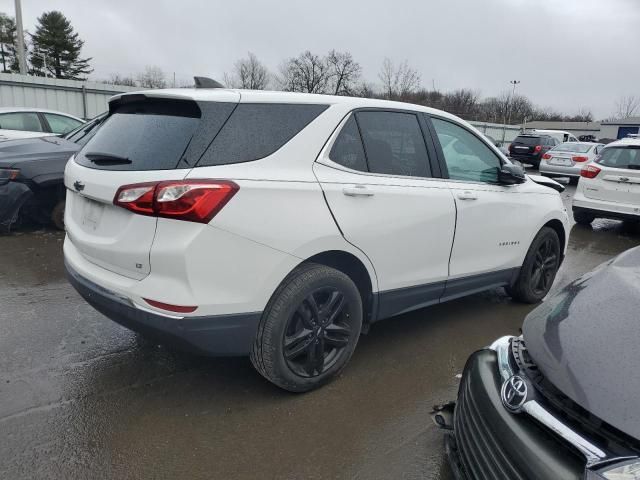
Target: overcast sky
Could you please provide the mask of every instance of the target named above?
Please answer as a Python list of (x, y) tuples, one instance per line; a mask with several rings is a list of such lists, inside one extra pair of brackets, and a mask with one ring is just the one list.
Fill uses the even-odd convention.
[[(321, 54), (331, 49), (351, 52), (361, 65), (366, 79), (374, 83), (384, 56), (399, 62), (405, 59), (421, 74), (423, 86), (447, 90), (464, 87), (478, 90), (484, 97), (498, 94), (509, 87), (509, 79), (521, 80), (518, 91), (528, 96), (537, 104), (568, 113), (589, 107), (597, 118), (609, 116), (619, 95), (640, 95), (640, 0), (374, 0), (360, 1), (350, 0), (210, 1), (180, 0), (22, 0), (25, 28), (33, 32), (36, 19), (43, 11), (57, 9), (65, 14), (85, 42), (84, 55), (93, 57), (94, 78), (108, 78), (111, 73), (134, 75), (148, 65), (159, 65), (171, 78), (174, 71), (180, 83), (197, 74), (221, 79), (223, 72), (230, 70), (235, 60), (252, 51), (274, 72), (282, 60), (308, 49)], [(0, 10), (14, 16), (14, 0), (0, 0)]]

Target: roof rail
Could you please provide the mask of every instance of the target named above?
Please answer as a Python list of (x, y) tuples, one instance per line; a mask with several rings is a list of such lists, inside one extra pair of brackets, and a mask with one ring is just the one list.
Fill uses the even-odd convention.
[(207, 77), (198, 76), (194, 76), (195, 88), (225, 88), (224, 85), (217, 81)]

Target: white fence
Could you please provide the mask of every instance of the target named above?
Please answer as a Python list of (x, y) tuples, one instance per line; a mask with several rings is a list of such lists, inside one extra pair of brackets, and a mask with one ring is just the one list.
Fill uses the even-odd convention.
[(511, 143), (522, 131), (522, 127), (519, 125), (507, 125), (474, 121), (468, 122), (471, 124), (483, 133), (488, 135), (497, 141), (504, 143), (505, 145)]
[(111, 96), (128, 91), (140, 90), (140, 88), (90, 82), (57, 79), (24, 75), (0, 73), (0, 107), (25, 107), (44, 108), (64, 112), (85, 119), (91, 118), (107, 110), (107, 101)]

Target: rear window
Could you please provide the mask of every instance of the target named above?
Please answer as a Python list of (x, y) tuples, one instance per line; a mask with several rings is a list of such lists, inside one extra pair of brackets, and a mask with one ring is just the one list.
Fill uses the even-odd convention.
[(573, 143), (563, 143), (553, 148), (553, 151), (560, 152), (584, 153), (587, 153), (594, 145), (584, 145)]
[(640, 146), (629, 146), (625, 147), (608, 147), (603, 149), (597, 162), (598, 163), (608, 167), (640, 170)]
[(523, 136), (518, 136), (512, 143), (530, 146), (540, 145), (541, 143), (541, 137)]
[(239, 104), (200, 161), (197, 166), (220, 165), (247, 162), (263, 158), (272, 154), (288, 142), (328, 107), (328, 105), (308, 104), (285, 104), (265, 103), (263, 104)]
[(273, 153), (285, 144), (329, 106), (327, 105), (286, 104), (241, 104), (217, 102), (200, 102), (164, 99), (160, 100), (135, 100), (116, 106), (95, 134), (86, 144), (76, 158), (77, 163), (92, 168), (112, 170), (159, 170), (239, 163), (260, 159)]
[(116, 105), (96, 133), (85, 145), (76, 158), (76, 162), (86, 167), (110, 170), (159, 170), (174, 169), (182, 162), (181, 168), (187, 168), (194, 165), (211, 141), (205, 143), (194, 140), (194, 136), (208, 136), (213, 138), (236, 105), (225, 103), (210, 103), (202, 108), (195, 102), (171, 100), (148, 101), (142, 100)]

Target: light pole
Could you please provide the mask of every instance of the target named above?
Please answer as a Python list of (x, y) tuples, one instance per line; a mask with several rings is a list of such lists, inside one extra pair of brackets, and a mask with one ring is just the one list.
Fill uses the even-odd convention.
[(509, 83), (513, 85), (512, 94), (508, 97), (506, 106), (505, 111), (503, 129), (502, 144), (506, 143), (505, 142), (506, 132), (506, 126), (509, 121), (510, 123), (511, 107), (511, 103), (512, 99), (515, 95), (515, 90), (517, 85), (521, 83), (519, 80), (511, 80)]
[(27, 74), (27, 68), (26, 64), (25, 51), (24, 36), (22, 19), (21, 0), (15, 0), (15, 11), (17, 35), (17, 51), (19, 67), (20, 74), (25, 75)]

